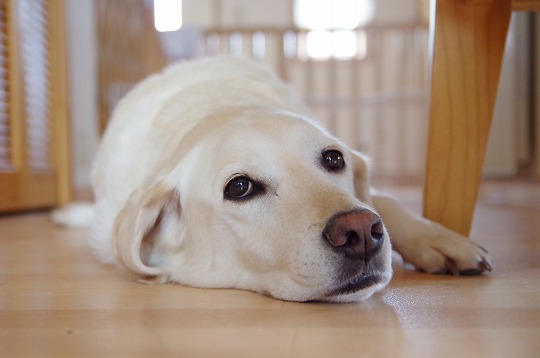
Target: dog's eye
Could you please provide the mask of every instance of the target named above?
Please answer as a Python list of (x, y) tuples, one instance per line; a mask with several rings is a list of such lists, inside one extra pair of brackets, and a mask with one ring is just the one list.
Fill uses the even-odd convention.
[(330, 171), (339, 171), (345, 167), (345, 162), (342, 153), (337, 150), (331, 149), (329, 150), (323, 151), (322, 156), (322, 163), (325, 168)]
[(225, 188), (225, 196), (232, 199), (237, 199), (244, 198), (250, 195), (254, 192), (255, 188), (254, 184), (249, 177), (245, 176), (238, 176), (231, 179), (227, 184)]

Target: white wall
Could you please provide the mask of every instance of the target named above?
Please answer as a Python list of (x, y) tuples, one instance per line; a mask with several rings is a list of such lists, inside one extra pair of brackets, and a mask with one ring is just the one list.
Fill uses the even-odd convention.
[(97, 77), (96, 54), (96, 32), (93, 0), (66, 0), (67, 31), (68, 39), (68, 56), (70, 83), (70, 96), (69, 103), (72, 120), (71, 124), (72, 138), (72, 162), (74, 186), (76, 190), (85, 189), (90, 186), (90, 173), (93, 160), (97, 149), (98, 137)]
[(223, 16), (221, 20), (223, 26), (259, 26), (263, 27), (274, 26), (290, 26), (292, 18), (290, 0), (222, 0), (222, 4)]
[(372, 23), (379, 24), (401, 24), (412, 23), (422, 18), (422, 10), (419, 3), (419, 0), (374, 0), (375, 10), (375, 17)]
[(530, 128), (528, 106), (529, 108), (529, 60), (530, 52), (527, 17), (526, 13), (514, 13), (510, 24), (502, 70), (499, 82), (499, 87), (484, 168), (484, 175), (492, 177), (508, 177), (518, 173), (520, 162), (526, 162), (531, 158), (528, 158), (530, 146), (528, 132)]
[[(183, 0), (184, 23), (189, 26), (194, 25), (198, 26), (261, 27), (285, 27), (293, 25), (293, 6), (294, 0)], [(419, 17), (423, 17), (427, 0), (364, 0), (372, 3), (375, 7), (375, 17), (372, 22), (379, 24), (415, 22)], [(216, 14), (220, 7), (222, 12), (220, 16)]]
[(183, 24), (187, 26), (212, 26), (213, 22), (214, 4), (215, 0), (183, 0)]

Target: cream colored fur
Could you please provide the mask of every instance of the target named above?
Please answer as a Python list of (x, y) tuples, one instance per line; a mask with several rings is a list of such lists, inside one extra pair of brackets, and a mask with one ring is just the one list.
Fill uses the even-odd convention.
[[(139, 84), (117, 106), (101, 145), (94, 168), (93, 181), (96, 201), (94, 209), (95, 247), (103, 260), (119, 262), (146, 282), (174, 282), (199, 287), (246, 289), (287, 300), (300, 301), (317, 300), (338, 302), (363, 300), (384, 287), (391, 279), (391, 253), (390, 234), (395, 249), (420, 270), (477, 273), (491, 268), (485, 251), (459, 235), (404, 210), (391, 198), (370, 193), (366, 163), (363, 157), (332, 136), (310, 118), (310, 114), (298, 95), (280, 81), (265, 67), (253, 61), (229, 57), (219, 57), (175, 65)], [(384, 231), (384, 242), (374, 263), (362, 267), (353, 279), (339, 271), (346, 259), (324, 240), (322, 232), (329, 219), (338, 212), (365, 209), (380, 213), (390, 233)], [(246, 200), (231, 200), (223, 193), (229, 179), (241, 173), (265, 185), (260, 194)], [(347, 166), (341, 173), (330, 172), (322, 167), (320, 161), (321, 152), (329, 148), (340, 150)], [(334, 294), (337, 288), (362, 275), (377, 277), (375, 284), (350, 293)]]

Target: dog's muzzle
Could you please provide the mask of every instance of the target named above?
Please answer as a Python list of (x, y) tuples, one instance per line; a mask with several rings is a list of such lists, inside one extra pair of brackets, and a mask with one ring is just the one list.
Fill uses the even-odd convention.
[(368, 288), (384, 281), (384, 258), (379, 255), (385, 239), (385, 230), (381, 218), (375, 213), (368, 209), (361, 208), (338, 213), (329, 219), (323, 231), (323, 237), (334, 251), (340, 254), (342, 258), (337, 266), (335, 288), (328, 293), (328, 297), (351, 294)]

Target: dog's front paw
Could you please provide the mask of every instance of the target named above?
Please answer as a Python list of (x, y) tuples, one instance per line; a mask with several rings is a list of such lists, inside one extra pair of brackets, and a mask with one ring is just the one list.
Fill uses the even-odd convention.
[(492, 271), (492, 266), (490, 257), (485, 249), (458, 234), (446, 229), (446, 230), (436, 236), (430, 237), (421, 237), (409, 239), (398, 251), (402, 256), (405, 262), (413, 264), (418, 270), (430, 273), (437, 274), (468, 275), (479, 275), (486, 271)]

